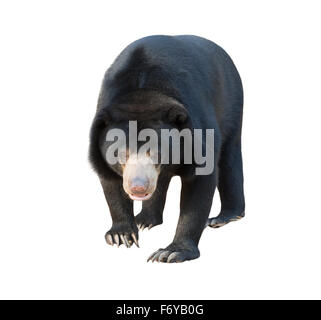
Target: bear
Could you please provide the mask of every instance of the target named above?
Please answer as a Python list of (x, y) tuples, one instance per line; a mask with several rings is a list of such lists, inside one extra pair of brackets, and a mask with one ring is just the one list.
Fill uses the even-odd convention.
[[(147, 261), (168, 263), (181, 262), (198, 258), (200, 254), (198, 246), (203, 231), (207, 226), (217, 228), (244, 217), (245, 209), (241, 139), (243, 108), (243, 89), (240, 76), (231, 58), (222, 48), (213, 42), (204, 38), (192, 35), (169, 36), (165, 35), (153, 35), (134, 41), (123, 50), (105, 73), (100, 92), (96, 111), (90, 131), (89, 160), (100, 181), (108, 205), (112, 220), (112, 226), (106, 235), (106, 240), (109, 245), (123, 245), (129, 248), (135, 243), (138, 247), (139, 230), (150, 229), (162, 223), (167, 190), (172, 177), (179, 176), (182, 183), (180, 199), (180, 214), (175, 236), (171, 244), (154, 252)], [(130, 126), (141, 132), (145, 129), (152, 129), (158, 138), (164, 130), (203, 130), (201, 136), (207, 130), (213, 130), (214, 134), (210, 147), (213, 152), (210, 159), (213, 163), (213, 170), (205, 174), (196, 174), (196, 169), (202, 169), (202, 165), (196, 162), (194, 158), (190, 162), (177, 161), (162, 163), (159, 159), (163, 156), (157, 145), (142, 153), (127, 146), (128, 141), (133, 137)], [(220, 195), (221, 209), (217, 217), (209, 218), (214, 193), (217, 186)], [(124, 134), (125, 140), (118, 139), (119, 150), (115, 151), (115, 140), (107, 139), (106, 135), (114, 129), (120, 129)], [(170, 139), (170, 145), (178, 152), (179, 161), (184, 156), (183, 147), (184, 138), (175, 143)], [(133, 212), (133, 204), (135, 200), (142, 201), (142, 210), (136, 217)], [(106, 160), (107, 151), (112, 149), (117, 160), (112, 163)], [(201, 153), (205, 153), (206, 143), (201, 140), (199, 148)], [(142, 141), (136, 141), (137, 146), (142, 147)]]

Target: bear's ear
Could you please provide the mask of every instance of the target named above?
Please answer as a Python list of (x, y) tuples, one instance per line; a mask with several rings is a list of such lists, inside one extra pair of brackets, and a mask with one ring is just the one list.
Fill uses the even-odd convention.
[(186, 109), (183, 105), (179, 103), (172, 104), (169, 108), (167, 116), (168, 116), (168, 120), (172, 123), (179, 124), (183, 124), (187, 121), (188, 117), (188, 113)]
[(101, 110), (101, 111), (97, 113), (94, 120), (94, 124), (97, 124), (95, 125), (101, 127), (105, 127), (107, 126), (111, 123), (113, 119), (112, 120), (111, 113), (107, 110)]

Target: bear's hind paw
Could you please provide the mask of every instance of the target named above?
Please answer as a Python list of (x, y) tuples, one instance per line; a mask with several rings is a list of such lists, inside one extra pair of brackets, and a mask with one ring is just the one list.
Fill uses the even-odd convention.
[(208, 227), (215, 228), (219, 228), (231, 222), (240, 220), (240, 219), (244, 218), (244, 213), (241, 213), (243, 214), (227, 217), (226, 217), (219, 215), (218, 217), (214, 218), (210, 218), (208, 219), (205, 227), (210, 226)]
[(162, 224), (162, 219), (154, 216), (153, 215), (149, 215), (142, 212), (135, 217), (135, 219), (138, 229), (142, 231), (146, 228), (149, 230), (154, 227), (158, 225)]

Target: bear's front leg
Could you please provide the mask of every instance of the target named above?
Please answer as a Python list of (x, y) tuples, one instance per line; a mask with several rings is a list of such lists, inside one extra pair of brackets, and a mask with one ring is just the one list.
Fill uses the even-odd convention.
[(133, 201), (129, 199), (129, 198), (124, 191), (122, 185), (122, 179), (117, 177), (109, 180), (104, 179), (100, 179), (101, 183), (110, 211), (111, 216), (113, 221), (112, 227), (106, 234), (106, 240), (109, 245), (113, 245), (115, 244), (118, 246), (122, 244), (129, 248), (134, 242), (139, 248), (138, 241), (138, 229), (135, 222), (133, 210)]
[(198, 258), (200, 255), (198, 244), (203, 230), (210, 212), (215, 188), (215, 178), (212, 174), (208, 176), (195, 176), (182, 179), (182, 183), (180, 216), (175, 236), (173, 241), (167, 248), (158, 250), (151, 255), (148, 260), (154, 261), (171, 263), (174, 262), (181, 262)]

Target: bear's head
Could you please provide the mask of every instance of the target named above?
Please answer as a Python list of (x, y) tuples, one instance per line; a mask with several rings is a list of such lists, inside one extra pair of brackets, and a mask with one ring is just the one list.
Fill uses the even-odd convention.
[[(172, 150), (171, 140), (165, 141), (162, 134), (165, 130), (180, 129), (189, 127), (189, 118), (186, 108), (175, 99), (156, 92), (142, 91), (127, 95), (108, 108), (103, 107), (97, 112), (91, 132), (91, 139), (90, 160), (99, 176), (109, 179), (115, 174), (123, 179), (123, 189), (132, 200), (138, 200), (142, 201), (150, 199), (155, 192), (160, 174), (173, 174), (178, 165), (170, 162), (164, 164), (163, 160), (166, 152)], [(171, 159), (171, 155), (167, 154), (168, 159)]]

